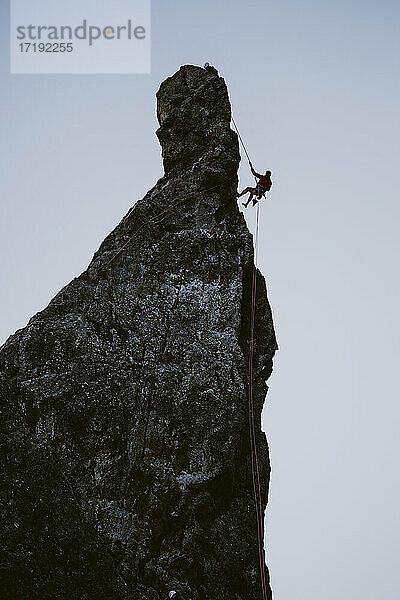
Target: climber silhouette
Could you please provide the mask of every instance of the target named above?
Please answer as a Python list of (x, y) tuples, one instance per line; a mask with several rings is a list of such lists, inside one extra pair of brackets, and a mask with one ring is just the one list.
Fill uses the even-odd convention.
[[(250, 194), (246, 203), (242, 203), (244, 207), (247, 207), (251, 200), (253, 200), (253, 206), (257, 205), (256, 204), (266, 192), (270, 190), (272, 186), (271, 175), (271, 171), (267, 170), (263, 176), (255, 171), (251, 162), (249, 161), (250, 168), (254, 176), (258, 178), (258, 181), (255, 187), (246, 187), (242, 192), (237, 194), (237, 197), (240, 197), (248, 192)], [(256, 196), (256, 199), (253, 197)]]

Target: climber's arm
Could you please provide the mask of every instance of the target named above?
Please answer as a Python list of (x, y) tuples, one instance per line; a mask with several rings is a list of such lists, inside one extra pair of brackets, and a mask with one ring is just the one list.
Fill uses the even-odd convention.
[(258, 178), (262, 177), (261, 176), (260, 174), (255, 171), (251, 162), (249, 162), (252, 174)]

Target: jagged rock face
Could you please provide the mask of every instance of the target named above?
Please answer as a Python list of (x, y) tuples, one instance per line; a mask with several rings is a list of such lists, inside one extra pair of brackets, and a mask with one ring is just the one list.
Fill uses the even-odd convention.
[[(1, 598), (164, 599), (171, 588), (179, 591), (182, 599), (261, 599), (255, 514), (250, 465), (247, 394), (250, 286), (253, 263), (252, 238), (237, 207), (236, 194), (239, 157), (237, 136), (230, 128), (230, 106), (226, 86), (215, 69), (185, 66), (160, 86), (157, 111), (160, 127), (157, 134), (162, 146), (165, 174), (104, 241), (86, 271), (64, 288), (26, 327), (10, 337), (0, 351), (2, 444), (1, 505)], [(258, 448), (265, 507), (270, 471), (266, 439), (260, 428), (260, 416), (276, 344), (263, 276), (258, 272), (255, 333), (255, 400)]]

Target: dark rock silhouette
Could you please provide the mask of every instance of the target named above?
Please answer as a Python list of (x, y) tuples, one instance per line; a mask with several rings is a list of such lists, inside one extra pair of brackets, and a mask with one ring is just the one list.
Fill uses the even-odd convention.
[[(247, 388), (251, 279), (253, 267), (253, 239), (237, 206), (238, 139), (230, 127), (230, 106), (226, 85), (215, 69), (185, 66), (162, 84), (157, 94), (158, 136), (161, 143), (165, 174), (104, 241), (86, 271), (61, 290), (45, 309), (33, 317), (26, 327), (10, 337), (0, 350), (1, 431), (1, 527), (0, 594), (3, 599), (164, 599), (173, 588), (185, 599), (253, 600), (261, 598), (255, 514), (249, 450)], [(270, 470), (266, 440), (259, 423), (276, 343), (264, 279), (258, 271), (255, 334), (255, 398), (257, 437), (265, 509)]]

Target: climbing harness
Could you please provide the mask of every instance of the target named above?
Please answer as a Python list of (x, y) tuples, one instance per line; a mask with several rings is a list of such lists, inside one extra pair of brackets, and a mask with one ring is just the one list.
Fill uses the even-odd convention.
[(265, 195), (268, 190), (264, 188), (258, 183), (257, 184), (255, 188), (255, 189), (257, 201), (261, 199), (261, 197), (264, 197), (265, 199)]

